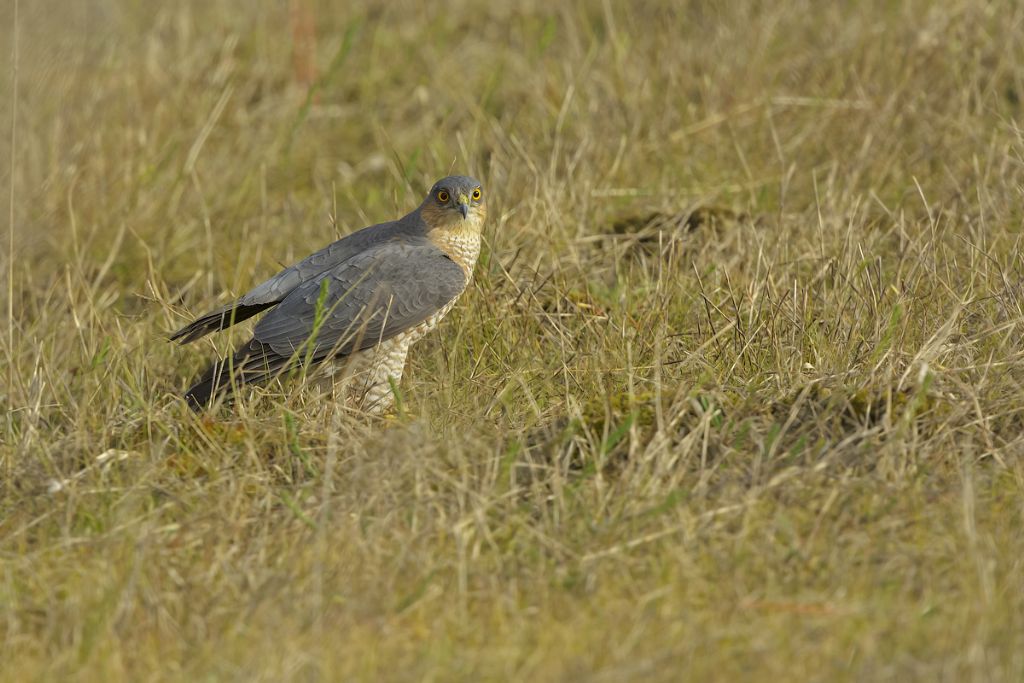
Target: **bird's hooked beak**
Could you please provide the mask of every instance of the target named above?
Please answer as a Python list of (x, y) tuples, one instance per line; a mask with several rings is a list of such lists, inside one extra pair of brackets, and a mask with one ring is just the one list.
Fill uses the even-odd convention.
[(460, 194), (457, 199), (457, 207), (461, 214), (464, 219), (468, 218), (469, 208), (469, 200), (467, 196), (463, 194)]

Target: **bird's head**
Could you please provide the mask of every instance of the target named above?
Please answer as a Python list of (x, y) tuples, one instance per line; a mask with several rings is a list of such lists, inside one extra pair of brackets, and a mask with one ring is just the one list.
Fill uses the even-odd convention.
[(473, 178), (465, 176), (449, 176), (436, 182), (420, 208), (421, 216), (431, 229), (458, 230), (465, 228), (478, 230), (486, 215), (486, 204), (483, 189), (480, 182)]

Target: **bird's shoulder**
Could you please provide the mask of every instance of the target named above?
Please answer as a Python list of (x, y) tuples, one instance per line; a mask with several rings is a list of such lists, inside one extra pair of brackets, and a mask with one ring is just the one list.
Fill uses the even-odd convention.
[(325, 282), (331, 293), (358, 289), (370, 292), (383, 288), (390, 289), (441, 288), (460, 291), (465, 284), (465, 279), (462, 269), (442, 250), (432, 241), (421, 235), (397, 235), (390, 239), (379, 240), (347, 258), (336, 263), (304, 281), (293, 293), (294, 297), (309, 300), (318, 296)]
[(424, 240), (422, 231), (415, 222), (405, 219), (364, 227), (339, 239), (316, 252), (294, 266), (302, 274), (312, 274), (342, 263), (349, 259), (367, 251), (374, 250), (387, 245), (417, 244)]

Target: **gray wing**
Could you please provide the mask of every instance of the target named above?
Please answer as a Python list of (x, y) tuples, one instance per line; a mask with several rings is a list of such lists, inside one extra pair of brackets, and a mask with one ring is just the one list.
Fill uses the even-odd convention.
[(238, 349), (231, 358), (214, 362), (185, 393), (186, 400), (196, 411), (219, 395), (230, 394), (238, 385), (263, 382), (291, 367), (293, 360), (321, 361), (333, 355), (345, 355), (377, 344), (424, 322), (454, 300), (465, 287), (466, 279), (462, 269), (433, 245), (423, 240), (417, 244), (390, 242), (371, 247), (295, 288), (256, 325), (253, 339)]
[(368, 227), (346, 236), (282, 271), (257, 286), (232, 303), (201, 316), (191, 323), (170, 335), (171, 340), (184, 344), (194, 341), (211, 332), (225, 329), (281, 302), (302, 283), (345, 261), (375, 242), (404, 238), (414, 226), (411, 215), (400, 220)]
[(258, 323), (254, 331), (254, 341), (260, 344), (266, 357), (272, 355), (288, 358), (301, 349), (303, 353), (311, 352), (315, 361), (334, 355), (341, 356), (370, 347), (423, 323), (457, 297), (465, 287), (466, 279), (461, 268), (430, 242), (415, 244), (388, 242), (368, 249), (295, 288), (282, 302)]

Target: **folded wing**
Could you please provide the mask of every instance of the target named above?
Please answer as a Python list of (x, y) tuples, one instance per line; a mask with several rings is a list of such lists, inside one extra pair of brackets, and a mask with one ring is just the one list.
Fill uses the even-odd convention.
[(300, 285), (346, 260), (366, 248), (370, 242), (399, 238), (409, 231), (408, 220), (398, 221), (371, 226), (346, 236), (309, 256), (303, 260), (283, 270), (254, 288), (232, 303), (201, 316), (194, 321), (170, 335), (171, 340), (184, 344), (194, 341), (212, 332), (222, 330), (276, 305)]
[(420, 243), (387, 242), (368, 248), (293, 288), (255, 327), (253, 339), (241, 347), (231, 359), (214, 363), (185, 396), (196, 409), (218, 394), (230, 391), (233, 385), (264, 381), (300, 361), (310, 360), (316, 362), (366, 349), (422, 324), (442, 309), (461, 293), (467, 282), (462, 269), (435, 246), (424, 240)]

